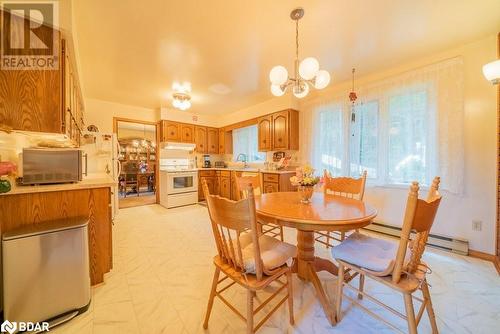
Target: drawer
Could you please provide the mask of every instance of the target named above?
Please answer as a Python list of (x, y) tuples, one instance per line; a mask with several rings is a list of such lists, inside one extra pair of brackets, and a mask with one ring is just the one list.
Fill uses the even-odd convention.
[(229, 171), (220, 171), (220, 176), (223, 177), (229, 177), (231, 176), (231, 172)]
[(200, 170), (199, 172), (199, 176), (202, 177), (209, 177), (214, 176), (216, 175), (216, 171), (214, 170), (204, 171)]
[(279, 174), (272, 174), (264, 173), (263, 176), (263, 181), (266, 182), (273, 182), (278, 183), (279, 181)]
[(263, 192), (265, 193), (269, 193), (278, 192), (279, 190), (279, 184), (275, 183), (270, 183), (264, 182), (263, 187)]

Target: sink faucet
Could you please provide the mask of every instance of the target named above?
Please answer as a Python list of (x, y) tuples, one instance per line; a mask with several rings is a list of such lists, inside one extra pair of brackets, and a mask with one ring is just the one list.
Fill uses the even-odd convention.
[[(247, 162), (247, 158), (246, 154), (241, 153), (239, 154), (238, 155), (236, 161), (240, 161), (244, 163), (244, 168), (247, 168), (248, 167)], [(241, 161), (240, 159), (241, 156)]]

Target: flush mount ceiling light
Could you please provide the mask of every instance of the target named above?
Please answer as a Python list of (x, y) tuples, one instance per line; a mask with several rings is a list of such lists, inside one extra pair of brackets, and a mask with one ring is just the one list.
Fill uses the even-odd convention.
[(172, 98), (173, 98), (172, 105), (176, 108), (183, 111), (189, 109), (191, 106), (191, 97), (189, 94), (191, 91), (191, 84), (187, 82), (185, 82), (181, 84), (175, 81), (172, 87), (174, 91)]
[(495, 61), (494, 61), (487, 64), (483, 66), (483, 73), (486, 79), (492, 83), (493, 84), (499, 84), (500, 82), (500, 59)]
[(298, 22), (304, 15), (304, 10), (301, 8), (295, 8), (290, 15), (291, 19), (295, 21), (296, 25), (296, 54), (294, 68), (294, 73), (295, 77), (289, 77), (287, 69), (283, 66), (276, 66), (271, 69), (269, 76), (271, 83), (271, 91), (274, 96), (280, 96), (284, 95), (288, 87), (292, 87), (292, 92), (296, 98), (303, 98), (308, 94), (311, 86), (317, 89), (323, 89), (330, 83), (330, 74), (325, 70), (320, 70), (318, 60), (313, 57), (306, 58), (299, 63), (299, 56), (298, 52), (299, 48), (298, 31)]

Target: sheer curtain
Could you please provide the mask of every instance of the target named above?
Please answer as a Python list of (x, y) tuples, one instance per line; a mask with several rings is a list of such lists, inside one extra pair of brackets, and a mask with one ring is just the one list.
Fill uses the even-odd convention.
[(406, 184), (414, 180), (429, 184), (434, 176), (439, 175), (442, 181), (442, 189), (458, 194), (463, 192), (464, 161), (463, 138), (463, 73), (461, 57), (457, 57), (362, 86), (357, 89), (358, 99), (355, 109), (355, 122), (351, 122), (351, 106), (347, 97), (347, 92), (339, 92), (328, 97), (317, 97), (306, 102), (301, 107), (301, 133), (304, 143), (304, 149), (301, 157), (303, 161), (311, 161), (318, 171), (325, 168), (332, 171), (334, 175), (347, 175), (358, 176), (363, 169), (368, 171), (369, 182), (381, 186), (397, 184)]
[(235, 161), (239, 154), (246, 154), (248, 162), (252, 162), (265, 161), (265, 152), (258, 152), (258, 132), (257, 125), (245, 127), (232, 130), (233, 136), (233, 154)]
[(319, 106), (313, 112), (313, 119), (317, 120), (313, 123), (313, 132), (314, 136), (311, 160), (313, 166), (317, 169), (317, 174), (326, 169), (333, 175), (338, 176), (344, 174), (346, 169), (345, 160), (346, 151), (344, 146), (346, 141), (345, 122), (346, 114), (342, 105), (338, 103), (332, 103)]

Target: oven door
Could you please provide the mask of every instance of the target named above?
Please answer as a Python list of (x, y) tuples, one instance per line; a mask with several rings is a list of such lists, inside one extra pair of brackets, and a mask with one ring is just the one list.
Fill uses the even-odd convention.
[(198, 191), (198, 181), (196, 172), (182, 172), (180, 173), (168, 173), (168, 183), (167, 194), (174, 194)]

